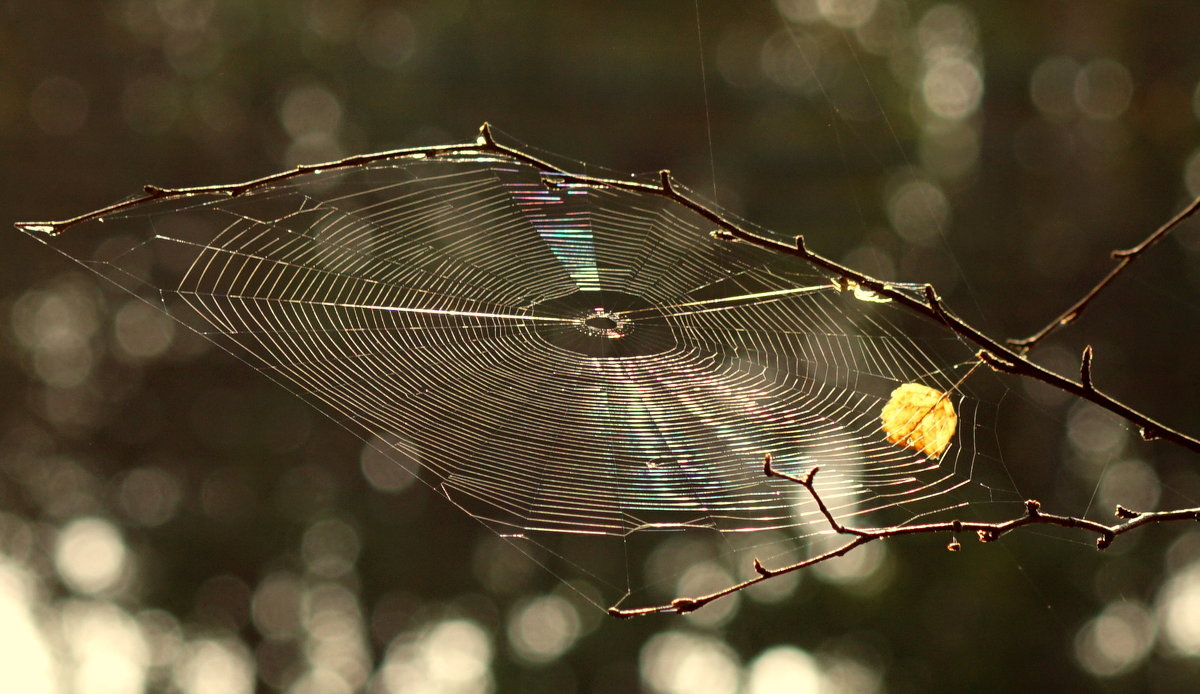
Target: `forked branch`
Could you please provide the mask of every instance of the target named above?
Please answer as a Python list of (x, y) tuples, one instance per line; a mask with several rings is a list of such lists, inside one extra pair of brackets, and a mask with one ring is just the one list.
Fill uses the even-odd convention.
[[(884, 281), (843, 265), (809, 249), (800, 235), (788, 243), (751, 232), (683, 193), (673, 184), (669, 171), (661, 171), (658, 185), (623, 179), (608, 179), (565, 172), (513, 148), (496, 143), (486, 123), (481, 130), (479, 145), (556, 174), (555, 180), (545, 180), (548, 186), (571, 185), (602, 186), (660, 195), (671, 199), (714, 224), (716, 228), (712, 235), (718, 240), (745, 242), (775, 252), (800, 258), (832, 274), (841, 282), (852, 283), (944, 325), (956, 335), (978, 347), (977, 358), (995, 370), (1034, 379), (1098, 405), (1135, 425), (1144, 440), (1163, 439), (1200, 454), (1200, 439), (1172, 428), (1096, 388), (1092, 380), (1092, 350), (1086, 350), (1081, 367), (1081, 381), (1076, 381), (1036, 364), (1026, 357), (1029, 346), (1015, 347), (992, 338), (959, 317), (946, 307), (932, 285), (926, 285), (922, 301)], [(1126, 259), (1113, 275), (1128, 265), (1129, 259), (1141, 254), (1200, 208), (1199, 199), (1136, 247), (1120, 253)], [(1093, 290), (1092, 296), (1104, 289), (1103, 285)]]
[(1084, 352), (1079, 382), (1037, 365), (1025, 356), (1034, 344), (1059, 326), (1070, 322), (1127, 266), (1200, 209), (1200, 197), (1135, 247), (1113, 253), (1120, 261), (1110, 274), (1080, 301), (1036, 335), (1006, 344), (990, 337), (957, 316), (945, 305), (931, 285), (925, 286), (924, 301), (898, 289), (884, 281), (838, 263), (809, 249), (800, 235), (790, 243), (751, 232), (685, 194), (673, 183), (669, 171), (662, 170), (657, 184), (624, 179), (610, 179), (569, 173), (547, 162), (495, 140), (489, 125), (485, 123), (474, 143), (410, 148), (349, 157), (326, 163), (301, 166), (291, 170), (235, 184), (170, 189), (146, 185), (141, 196), (65, 220), (46, 222), (21, 222), (16, 225), (26, 231), (57, 235), (69, 227), (157, 201), (208, 195), (235, 197), (254, 193), (299, 176), (339, 170), (397, 158), (435, 158), (477, 153), (502, 156), (533, 166), (546, 173), (545, 183), (549, 186), (572, 185), (596, 186), (635, 191), (667, 197), (715, 225), (715, 239), (744, 242), (775, 252), (795, 256), (834, 275), (841, 283), (852, 283), (937, 322), (979, 349), (976, 357), (996, 370), (1031, 378), (1091, 402), (1135, 424), (1145, 440), (1163, 439), (1200, 453), (1200, 439), (1174, 429), (1099, 390), (1093, 382), (1092, 355), (1090, 348)]
[(1023, 353), (1027, 352), (1048, 335), (1076, 321), (1098, 296), (1104, 290), (1134, 261), (1164, 238), (1183, 222), (1200, 211), (1200, 196), (1185, 208), (1139, 243), (1131, 248), (1111, 251), (1111, 257), (1117, 261), (1114, 267), (1081, 298), (1036, 332), (1025, 338), (1008, 340), (1009, 344), (1020, 349)]
[(801, 485), (812, 498), (832, 533), (846, 538), (846, 542), (835, 549), (786, 566), (769, 568), (756, 558), (752, 564), (757, 576), (714, 592), (697, 596), (679, 597), (666, 604), (630, 609), (610, 607), (609, 614), (615, 617), (626, 618), (658, 614), (685, 614), (717, 600), (777, 576), (802, 570), (844, 555), (863, 545), (886, 538), (915, 535), (948, 534), (951, 538), (947, 546), (949, 551), (958, 551), (961, 547), (957, 536), (972, 532), (982, 544), (993, 542), (1020, 528), (1033, 525), (1048, 525), (1080, 530), (1095, 535), (1097, 550), (1107, 549), (1118, 536), (1146, 525), (1168, 522), (1185, 521), (1200, 522), (1200, 507), (1167, 511), (1147, 512), (1134, 511), (1120, 505), (1116, 506), (1114, 514), (1121, 522), (1109, 525), (1078, 517), (1048, 513), (1042, 510), (1040, 502), (1032, 499), (1025, 501), (1023, 514), (1009, 519), (993, 522), (954, 520), (943, 522), (884, 527), (859, 528), (845, 525), (834, 516), (815, 487), (819, 467), (814, 467), (803, 476), (795, 476), (775, 469), (769, 452), (764, 458), (764, 474)]
[[(1094, 383), (1092, 348), (1085, 348), (1081, 359), (1079, 382), (1029, 361), (1027, 354), (1041, 339), (1073, 321), (1134, 261), (1200, 209), (1200, 197), (1135, 247), (1112, 253), (1118, 263), (1095, 287), (1041, 330), (1027, 338), (1002, 342), (987, 336), (949, 310), (932, 285), (926, 285), (921, 299), (884, 281), (838, 263), (809, 249), (800, 235), (789, 242), (755, 234), (694, 199), (673, 183), (669, 171), (662, 171), (656, 183), (573, 174), (515, 148), (497, 143), (488, 125), (484, 123), (476, 142), (405, 149), (349, 157), (327, 163), (301, 166), (291, 170), (235, 184), (181, 188), (144, 187), (143, 195), (69, 219), (49, 222), (23, 222), (16, 225), (29, 232), (57, 235), (71, 226), (116, 214), (151, 202), (202, 196), (249, 196), (294, 178), (400, 158), (434, 158), (480, 155), (505, 158), (532, 166), (545, 173), (546, 186), (582, 185), (627, 190), (666, 197), (714, 225), (713, 237), (728, 242), (741, 242), (800, 258), (832, 275), (844, 286), (858, 286), (938, 323), (978, 349), (977, 358), (995, 370), (1031, 378), (1091, 402), (1135, 424), (1145, 439), (1163, 439), (1200, 453), (1200, 439), (1171, 428), (1099, 390)], [(1026, 502), (1022, 516), (994, 523), (955, 521), (883, 528), (854, 528), (837, 521), (815, 488), (816, 467), (800, 478), (773, 469), (769, 454), (764, 463), (765, 474), (801, 485), (812, 496), (831, 531), (847, 540), (835, 549), (788, 566), (771, 568), (755, 561), (755, 577), (717, 592), (695, 597), (682, 597), (664, 605), (634, 609), (609, 608), (613, 616), (628, 617), (657, 613), (684, 613), (775, 576), (796, 571), (842, 556), (860, 546), (886, 537), (949, 532), (951, 550), (959, 548), (958, 534), (974, 531), (980, 540), (987, 543), (1028, 524), (1053, 525), (1095, 533), (1099, 550), (1107, 547), (1117, 536), (1147, 524), (1200, 519), (1200, 508), (1160, 512), (1135, 512), (1118, 505), (1116, 515), (1122, 522), (1110, 525), (1075, 517), (1045, 513), (1034, 499)]]
[[(945, 305), (931, 285), (926, 286), (923, 301), (884, 281), (838, 263), (809, 249), (800, 235), (790, 243), (751, 232), (680, 191), (666, 169), (660, 172), (658, 184), (624, 179), (611, 179), (570, 173), (536, 157), (496, 141), (488, 124), (484, 124), (475, 143), (410, 148), (349, 157), (326, 163), (301, 166), (291, 170), (235, 184), (181, 188), (145, 187), (141, 196), (65, 220), (45, 222), (21, 222), (15, 225), (27, 231), (56, 235), (70, 227), (156, 201), (207, 195), (236, 197), (255, 193), (299, 176), (354, 167), (396, 158), (435, 158), (477, 154), (498, 155), (533, 166), (548, 174), (544, 181), (547, 186), (584, 185), (635, 191), (667, 197), (715, 225), (714, 238), (747, 243), (775, 252), (798, 257), (836, 277), (839, 282), (852, 283), (937, 322), (979, 349), (977, 357), (996, 370), (1031, 378), (1091, 402), (1135, 424), (1145, 440), (1163, 439), (1200, 453), (1200, 439), (1174, 429), (1097, 389), (1092, 380), (1092, 354), (1086, 351), (1079, 382), (1037, 365), (1025, 356), (1032, 345), (1044, 335), (1036, 335), (1016, 347), (991, 338), (957, 316)], [(1134, 248), (1114, 254), (1122, 260), (1109, 277), (1079, 302), (1085, 307), (1122, 269), (1200, 209), (1200, 198)]]
[[(1092, 381), (1092, 350), (1086, 350), (1081, 371), (1083, 382), (1077, 382), (1030, 361), (1023, 350), (1013, 349), (986, 335), (949, 310), (931, 285), (925, 286), (925, 301), (921, 301), (881, 281), (828, 259), (808, 249), (801, 237), (797, 237), (794, 246), (770, 239), (734, 227), (728, 229), (732, 237), (778, 252), (803, 258), (809, 262), (943, 324), (955, 334), (979, 347), (977, 357), (995, 370), (1034, 379), (1096, 404), (1136, 425), (1144, 440), (1163, 439), (1200, 453), (1200, 439), (1173, 429), (1096, 388)], [(684, 200), (676, 194), (676, 199)]]

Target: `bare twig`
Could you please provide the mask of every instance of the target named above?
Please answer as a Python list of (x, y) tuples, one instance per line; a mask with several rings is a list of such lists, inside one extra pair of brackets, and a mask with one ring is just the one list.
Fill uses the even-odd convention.
[[(1088, 380), (1086, 384), (1074, 381), (1026, 359), (1023, 350), (1016, 350), (986, 335), (954, 314), (945, 306), (932, 285), (925, 286), (925, 301), (921, 301), (881, 280), (840, 264), (809, 249), (800, 235), (790, 244), (750, 232), (681, 192), (671, 181), (669, 171), (661, 171), (659, 185), (618, 179), (606, 179), (551, 170), (559, 174), (559, 184), (600, 185), (661, 195), (673, 200), (713, 223), (719, 230), (713, 237), (721, 240), (746, 242), (772, 251), (802, 258), (810, 263), (944, 325), (957, 335), (981, 348), (977, 356), (996, 370), (1034, 379), (1089, 401), (1135, 424), (1144, 440), (1163, 439), (1200, 453), (1200, 439), (1174, 429), (1095, 388), (1091, 381), (1091, 355), (1088, 355)], [(494, 149), (537, 166), (548, 166), (512, 148), (496, 144)], [(1149, 247), (1152, 242), (1149, 238), (1139, 248)]]
[[(667, 170), (660, 171), (658, 185), (631, 180), (602, 178), (570, 173), (514, 148), (496, 142), (486, 122), (474, 143), (401, 149), (349, 157), (321, 164), (308, 165), (235, 184), (178, 188), (145, 187), (143, 195), (61, 221), (16, 223), (21, 230), (53, 236), (86, 221), (101, 219), (151, 202), (206, 195), (234, 197), (256, 193), (293, 178), (399, 158), (442, 158), (473, 154), (506, 158), (530, 165), (546, 173), (547, 186), (579, 185), (600, 186), (664, 196), (714, 224), (713, 238), (729, 242), (743, 242), (783, 254), (795, 256), (834, 275), (843, 285), (855, 284), (942, 325), (962, 339), (977, 346), (977, 359), (995, 370), (1034, 379), (1098, 405), (1138, 426), (1144, 439), (1164, 439), (1200, 453), (1200, 439), (1174, 430), (1097, 389), (1093, 381), (1093, 350), (1089, 345), (1082, 354), (1079, 383), (1027, 360), (1026, 353), (1047, 335), (1075, 320), (1106, 287), (1137, 258), (1200, 209), (1200, 197), (1134, 248), (1113, 252), (1118, 265), (1079, 301), (1041, 330), (1027, 338), (1001, 343), (971, 326), (947, 308), (932, 285), (925, 285), (923, 301), (881, 280), (838, 263), (809, 249), (800, 235), (790, 243), (752, 233), (680, 191)], [(1026, 500), (1023, 515), (993, 523), (960, 521), (875, 528), (854, 528), (837, 521), (815, 488), (816, 467), (800, 478), (773, 469), (769, 453), (764, 460), (764, 474), (797, 483), (809, 492), (832, 532), (847, 538), (845, 543), (830, 551), (787, 566), (770, 568), (754, 560), (755, 577), (712, 593), (695, 597), (682, 597), (662, 605), (632, 609), (610, 608), (610, 614), (621, 618), (660, 613), (684, 613), (768, 579), (812, 566), (846, 554), (864, 544), (890, 537), (949, 532), (949, 551), (959, 550), (958, 534), (974, 530), (981, 542), (992, 542), (1019, 528), (1036, 524), (1078, 529), (1095, 534), (1097, 549), (1106, 549), (1116, 537), (1144, 525), (1173, 521), (1200, 521), (1200, 508), (1155, 512), (1139, 512), (1117, 505), (1118, 524), (1108, 525), (1076, 517), (1045, 513), (1037, 500)]]
[[(546, 184), (601, 186), (663, 196), (694, 212), (717, 227), (714, 239), (745, 242), (778, 253), (792, 255), (946, 326), (950, 331), (981, 349), (976, 355), (995, 370), (1035, 379), (1098, 405), (1136, 425), (1145, 440), (1163, 439), (1200, 453), (1200, 439), (1177, 431), (1095, 388), (1091, 380), (1091, 357), (1088, 353), (1085, 383), (1077, 382), (1032, 362), (1024, 356), (1029, 347), (1015, 348), (989, 337), (948, 310), (932, 286), (926, 285), (924, 302), (884, 281), (838, 263), (809, 249), (800, 235), (790, 243), (752, 233), (678, 190), (666, 169), (660, 172), (658, 185), (631, 180), (603, 178), (570, 173), (513, 147), (497, 143), (486, 122), (474, 143), (412, 148), (349, 157), (327, 163), (301, 166), (291, 170), (235, 184), (169, 189), (146, 185), (144, 195), (65, 220), (46, 222), (20, 222), (16, 226), (27, 231), (58, 235), (69, 227), (155, 201), (203, 195), (239, 197), (303, 175), (348, 168), (395, 158), (434, 158), (468, 154), (500, 155), (532, 166), (553, 176)], [(1167, 234), (1174, 226), (1200, 209), (1200, 199), (1136, 247), (1119, 253), (1124, 266)]]
[(909, 309), (946, 325), (952, 332), (981, 348), (977, 356), (996, 370), (1034, 379), (1092, 402), (1136, 425), (1145, 440), (1165, 439), (1195, 452), (1200, 452), (1200, 439), (1175, 430), (1097, 389), (1090, 382), (1086, 385), (1072, 380), (1026, 359), (1023, 353), (1010, 348), (989, 337), (951, 312), (930, 287), (926, 291), (927, 300), (922, 302), (880, 280), (868, 276), (839, 264), (811, 251), (800, 241), (793, 247), (734, 227), (728, 229), (735, 238), (776, 251), (800, 257), (819, 267), (851, 280)]
[[(719, 231), (712, 236), (721, 240), (746, 242), (768, 250), (801, 258), (816, 266), (942, 324), (957, 335), (981, 348), (976, 356), (996, 370), (1034, 379), (1094, 403), (1136, 425), (1144, 440), (1163, 439), (1200, 453), (1200, 439), (1174, 429), (1095, 388), (1090, 379), (1090, 353), (1088, 359), (1088, 384), (1077, 382), (1026, 359), (1023, 350), (1016, 350), (986, 335), (954, 314), (945, 306), (932, 285), (925, 286), (925, 301), (921, 301), (881, 280), (840, 264), (809, 249), (800, 235), (790, 244), (750, 232), (680, 192), (671, 182), (669, 171), (660, 172), (662, 183), (657, 185), (617, 179), (605, 179), (556, 171), (559, 175), (559, 184), (606, 186), (661, 195), (675, 201), (716, 225)], [(496, 145), (498, 150), (529, 163), (544, 164), (506, 146)]]
[(356, 155), (325, 163), (298, 166), (286, 171), (233, 184), (170, 188), (148, 185), (143, 186), (143, 194), (87, 213), (63, 220), (38, 222), (18, 222), (14, 224), (19, 229), (44, 233), (51, 236), (56, 236), (72, 227), (85, 222), (99, 219), (156, 201), (186, 198), (207, 195), (230, 197), (239, 197), (300, 176), (348, 168), (395, 158), (428, 158), (474, 152), (484, 149), (498, 148), (488, 134), (486, 140), (482, 133), (487, 133), (486, 123), (478, 142), (460, 144), (398, 149), (364, 155)]
[(1118, 262), (1108, 273), (1081, 298), (1036, 332), (1025, 338), (1008, 340), (1009, 344), (1020, 349), (1022, 353), (1026, 353), (1045, 337), (1077, 320), (1103, 290), (1107, 288), (1129, 265), (1146, 251), (1164, 238), (1184, 221), (1200, 211), (1200, 197), (1196, 197), (1189, 205), (1135, 246), (1124, 250), (1115, 250), (1109, 255)]
[(814, 486), (819, 467), (813, 467), (802, 478), (782, 472), (773, 467), (771, 457), (768, 453), (764, 458), (764, 471), (766, 475), (787, 480), (802, 486), (811, 496), (833, 533), (846, 537), (847, 541), (835, 549), (783, 567), (771, 568), (764, 566), (760, 560), (754, 559), (755, 577), (708, 594), (691, 597), (679, 597), (666, 604), (630, 609), (609, 607), (609, 615), (625, 618), (658, 614), (683, 614), (696, 610), (713, 601), (740, 591), (771, 578), (804, 569), (844, 555), (861, 546), (880, 539), (903, 536), (947, 533), (951, 535), (947, 550), (960, 551), (959, 534), (973, 531), (981, 543), (993, 542), (1020, 528), (1032, 525), (1048, 525), (1080, 530), (1096, 535), (1096, 546), (1099, 551), (1108, 548), (1117, 537), (1145, 525), (1177, 521), (1200, 522), (1200, 507), (1156, 512), (1139, 512), (1117, 505), (1114, 515), (1123, 521), (1110, 525), (1076, 517), (1043, 512), (1040, 502), (1031, 499), (1024, 502), (1024, 514), (1007, 520), (988, 522), (954, 520), (936, 523), (870, 528), (858, 528), (844, 525), (835, 518)]

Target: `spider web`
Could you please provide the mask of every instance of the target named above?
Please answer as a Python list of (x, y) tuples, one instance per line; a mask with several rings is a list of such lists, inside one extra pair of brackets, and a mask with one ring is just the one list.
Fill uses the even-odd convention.
[[(961, 382), (971, 351), (952, 338), (927, 339), (896, 309), (844, 290), (800, 261), (714, 237), (712, 222), (668, 197), (596, 182), (582, 185), (524, 159), (481, 148), (434, 156), (397, 156), (299, 174), (231, 195), (219, 193), (147, 201), (51, 236), (30, 225), (25, 231), (161, 309), (307, 400), (363, 437), (385, 442), (394, 458), (445, 498), (565, 579), (584, 576), (607, 605), (673, 597), (681, 569), (647, 559), (665, 537), (696, 537), (736, 579), (751, 575), (753, 557), (775, 566), (806, 557), (826, 524), (801, 489), (762, 473), (762, 455), (770, 451), (778, 468), (796, 475), (820, 465), (818, 488), (835, 515), (894, 525), (962, 506), (980, 485), (981, 433), (990, 430), (991, 408)], [(886, 441), (879, 414), (894, 387), (914, 381), (949, 393), (959, 417), (959, 432), (938, 459)]]

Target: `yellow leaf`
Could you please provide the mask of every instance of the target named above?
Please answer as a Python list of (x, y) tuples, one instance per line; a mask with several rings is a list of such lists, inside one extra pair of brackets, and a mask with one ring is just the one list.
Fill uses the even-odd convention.
[(933, 458), (940, 456), (948, 447), (956, 431), (957, 417), (952, 403), (945, 393), (930, 387), (914, 383), (905, 383), (895, 389), (881, 412), (882, 427), (890, 443), (913, 449)]

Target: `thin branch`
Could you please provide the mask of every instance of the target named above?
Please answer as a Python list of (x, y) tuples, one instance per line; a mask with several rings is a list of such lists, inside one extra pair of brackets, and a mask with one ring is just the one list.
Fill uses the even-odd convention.
[[(790, 243), (752, 233), (678, 190), (666, 169), (660, 172), (658, 184), (573, 174), (519, 150), (497, 143), (485, 122), (475, 143), (410, 148), (353, 156), (326, 163), (300, 166), (290, 170), (234, 184), (175, 188), (145, 186), (143, 195), (61, 221), (16, 223), (18, 229), (55, 236), (73, 226), (158, 201), (206, 195), (234, 197), (251, 194), (301, 176), (348, 168), (399, 158), (441, 158), (468, 155), (497, 156), (521, 162), (548, 174), (544, 179), (546, 186), (579, 185), (607, 187), (664, 196), (714, 224), (713, 238), (729, 242), (745, 242), (773, 252), (795, 256), (836, 276), (841, 283), (859, 286), (938, 323), (978, 348), (977, 359), (996, 370), (1034, 379), (1091, 402), (1137, 425), (1146, 440), (1161, 438), (1200, 453), (1200, 439), (1178, 432), (1098, 390), (1093, 383), (1093, 349), (1089, 346), (1082, 352), (1079, 383), (1027, 360), (1026, 353), (1044, 337), (1075, 320), (1126, 267), (1200, 209), (1200, 197), (1137, 246), (1112, 253), (1118, 265), (1085, 296), (1047, 326), (1030, 337), (1003, 344), (969, 325), (946, 307), (932, 285), (924, 286), (924, 301), (899, 290), (884, 281), (842, 265), (809, 249), (800, 235)], [(1037, 500), (1026, 501), (1022, 516), (994, 523), (958, 521), (878, 528), (855, 528), (839, 523), (815, 488), (816, 467), (800, 478), (773, 469), (769, 453), (764, 460), (764, 474), (802, 485), (812, 497), (833, 533), (847, 537), (845, 544), (824, 553), (784, 567), (770, 568), (754, 560), (755, 577), (704, 596), (678, 598), (668, 604), (634, 609), (610, 608), (612, 616), (629, 617), (660, 613), (684, 613), (768, 579), (805, 568), (842, 556), (865, 544), (889, 537), (941, 533), (951, 534), (948, 550), (959, 550), (958, 534), (974, 530), (981, 542), (992, 542), (1019, 528), (1036, 524), (1078, 529), (1095, 534), (1097, 549), (1106, 549), (1116, 537), (1145, 525), (1173, 521), (1200, 521), (1200, 507), (1160, 512), (1137, 512), (1118, 505), (1115, 514), (1123, 522), (1107, 525), (1076, 517), (1045, 513)]]
[(800, 241), (794, 247), (736, 228), (728, 229), (735, 238), (772, 250), (802, 258), (817, 266), (851, 280), (916, 312), (946, 325), (952, 332), (981, 348), (978, 356), (996, 370), (1034, 379), (1090, 401), (1136, 425), (1145, 440), (1165, 439), (1195, 452), (1200, 452), (1200, 439), (1175, 430), (1097, 389), (1091, 383), (1084, 385), (1034, 363), (1018, 352), (989, 337), (951, 312), (930, 288), (926, 290), (927, 302), (922, 302), (894, 288), (882, 281), (841, 265), (810, 250)]
[[(175, 188), (166, 188), (154, 185), (143, 185), (143, 194), (87, 213), (63, 220), (38, 222), (18, 222), (13, 225), (22, 230), (40, 232), (54, 237), (79, 224), (102, 218), (156, 201), (186, 198), (207, 195), (237, 197), (301, 176), (349, 168), (391, 159), (404, 158), (432, 158), (491, 150), (496, 151), (507, 150), (494, 142), (488, 123), (481, 127), (477, 142), (397, 149), (362, 155), (355, 155), (328, 162), (298, 166), (289, 170), (237, 183)], [(521, 159), (552, 171), (557, 169), (523, 154)]]
[[(795, 256), (942, 324), (957, 335), (981, 348), (977, 356), (996, 370), (1034, 379), (1089, 401), (1135, 424), (1144, 440), (1164, 439), (1195, 452), (1200, 452), (1200, 439), (1178, 431), (1160, 422), (1099, 390), (1089, 381), (1087, 385), (1077, 382), (1030, 361), (1024, 354), (986, 335), (957, 316), (946, 307), (930, 284), (925, 287), (926, 302), (921, 301), (881, 280), (840, 264), (809, 249), (800, 235), (790, 244), (752, 233), (680, 192), (670, 181), (669, 173), (664, 171), (660, 186), (617, 179), (604, 179), (558, 171), (560, 184), (574, 184), (612, 187), (661, 195), (675, 201), (719, 227), (713, 238), (730, 241), (743, 241), (778, 253)], [(520, 159), (525, 156), (513, 149), (497, 145), (498, 150)]]
[(1128, 249), (1111, 251), (1110, 256), (1118, 262), (1107, 274), (1082, 297), (1042, 328), (1028, 337), (1008, 340), (1009, 344), (1020, 349), (1025, 354), (1044, 338), (1077, 320), (1096, 298), (1103, 291), (1131, 264), (1146, 251), (1164, 238), (1184, 221), (1200, 211), (1200, 197), (1196, 197), (1189, 205), (1135, 246)]
[[(926, 285), (924, 302), (899, 290), (884, 281), (840, 264), (809, 249), (799, 235), (790, 244), (750, 232), (680, 191), (673, 183), (669, 171), (661, 171), (658, 185), (631, 180), (602, 178), (570, 173), (512, 147), (496, 143), (489, 125), (485, 122), (475, 143), (403, 149), (350, 157), (322, 164), (300, 166), (292, 170), (236, 184), (170, 189), (147, 186), (143, 196), (62, 221), (17, 223), (22, 230), (58, 235), (71, 226), (154, 201), (200, 195), (240, 196), (303, 175), (357, 166), (394, 158), (433, 158), (467, 154), (499, 155), (530, 165), (555, 177), (544, 181), (550, 186), (571, 185), (599, 186), (659, 195), (674, 201), (715, 225), (717, 239), (745, 242), (771, 251), (794, 256), (944, 325), (955, 334), (980, 348), (977, 357), (996, 370), (1034, 379), (1089, 401), (1133, 423), (1146, 440), (1163, 439), (1200, 453), (1200, 439), (1177, 431), (1095, 388), (1091, 380), (1091, 359), (1089, 354), (1086, 383), (1077, 382), (1034, 363), (1024, 356), (1030, 347), (1013, 348), (989, 337), (957, 316), (945, 306), (931, 285)], [(1123, 267), (1163, 237), (1180, 222), (1195, 213), (1200, 206), (1199, 199), (1135, 248), (1118, 252)]]
[[(1077, 382), (1030, 361), (1024, 354), (1025, 350), (1016, 350), (986, 335), (954, 314), (945, 306), (932, 285), (925, 285), (925, 302), (921, 301), (881, 280), (840, 264), (809, 249), (800, 235), (790, 244), (750, 232), (681, 192), (672, 184), (669, 170), (660, 172), (661, 181), (659, 185), (619, 179), (608, 179), (569, 173), (553, 168), (549, 169), (559, 175), (557, 185), (573, 184), (611, 187), (660, 195), (669, 198), (719, 227), (713, 237), (721, 240), (746, 242), (768, 250), (801, 258), (814, 265), (942, 324), (957, 335), (981, 348), (976, 356), (996, 370), (1034, 379), (1089, 401), (1127, 420), (1136, 426), (1144, 440), (1164, 439), (1200, 454), (1200, 439), (1174, 429), (1095, 388), (1090, 378), (1090, 358), (1088, 384)], [(493, 147), (498, 151), (536, 166), (547, 165), (512, 148), (498, 144)], [(1148, 248), (1152, 241), (1148, 239), (1138, 249)]]
[(658, 614), (685, 614), (717, 600), (774, 577), (808, 568), (846, 554), (859, 547), (874, 541), (893, 537), (947, 533), (951, 535), (947, 550), (958, 551), (961, 547), (957, 536), (965, 532), (974, 532), (981, 543), (993, 542), (1020, 528), (1033, 525), (1048, 525), (1080, 530), (1096, 535), (1096, 548), (1103, 551), (1119, 536), (1146, 525), (1168, 522), (1185, 521), (1200, 522), (1200, 507), (1156, 512), (1137, 512), (1118, 505), (1114, 515), (1123, 522), (1108, 525), (1076, 517), (1043, 512), (1040, 502), (1030, 499), (1025, 502), (1023, 515), (996, 522), (983, 522), (954, 520), (945, 522), (871, 528), (857, 528), (844, 525), (833, 516), (815, 486), (815, 480), (820, 467), (814, 467), (801, 478), (774, 469), (769, 453), (764, 459), (764, 474), (787, 480), (803, 487), (813, 499), (833, 533), (847, 537), (847, 542), (835, 549), (783, 567), (768, 568), (757, 557), (752, 565), (757, 576), (714, 592), (692, 597), (679, 597), (666, 604), (630, 609), (609, 607), (609, 614), (615, 617), (626, 618)]

